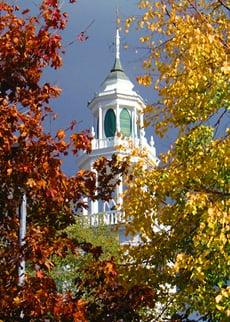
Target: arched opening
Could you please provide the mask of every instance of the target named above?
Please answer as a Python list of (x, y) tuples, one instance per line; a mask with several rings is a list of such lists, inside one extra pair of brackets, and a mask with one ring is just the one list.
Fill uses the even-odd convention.
[(132, 132), (132, 126), (131, 117), (129, 111), (125, 108), (123, 108), (120, 114), (120, 125), (121, 133), (125, 136), (130, 136)]
[(104, 121), (104, 126), (105, 136), (108, 137), (113, 137), (115, 136), (116, 128), (116, 116), (113, 110), (114, 109), (109, 109), (106, 113)]

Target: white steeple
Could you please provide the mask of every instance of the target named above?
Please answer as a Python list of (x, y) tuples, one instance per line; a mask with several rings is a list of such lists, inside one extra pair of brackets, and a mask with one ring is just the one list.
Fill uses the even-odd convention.
[[(87, 169), (92, 169), (94, 161), (102, 156), (110, 159), (113, 154), (127, 155), (131, 152), (129, 146), (131, 141), (133, 146), (146, 149), (150, 159), (156, 160), (156, 155), (153, 138), (150, 145), (147, 141), (143, 125), (143, 111), (145, 104), (140, 95), (134, 91), (134, 85), (126, 75), (121, 64), (120, 57), (120, 37), (118, 28), (117, 27), (115, 38), (115, 59), (114, 64), (108, 75), (100, 87), (99, 93), (89, 102), (88, 107), (91, 111), (94, 120), (92, 126), (92, 136), (94, 137), (92, 143), (92, 150), (91, 154), (83, 154), (79, 159), (79, 167)], [(88, 215), (92, 217), (99, 212), (104, 212), (107, 224), (116, 224), (118, 220), (118, 212), (114, 211), (114, 206), (123, 204), (121, 195), (123, 190), (122, 179), (115, 192), (113, 201), (111, 199), (111, 205), (107, 202), (89, 201), (89, 208)], [(117, 147), (119, 145), (127, 146), (127, 150), (118, 152)]]

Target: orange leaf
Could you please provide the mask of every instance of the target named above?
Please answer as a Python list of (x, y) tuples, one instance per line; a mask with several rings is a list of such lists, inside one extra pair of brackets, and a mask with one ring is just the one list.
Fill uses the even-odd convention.
[[(13, 299), (13, 300), (16, 305), (20, 304), (20, 298), (18, 296)], [(0, 319), (0, 321), (1, 321), (1, 320)]]
[(9, 177), (12, 173), (13, 169), (12, 168), (8, 168), (10, 169), (7, 169), (7, 174)]
[(44, 276), (44, 274), (41, 270), (37, 270), (39, 271), (36, 271), (36, 277), (41, 278), (45, 277)]
[(58, 131), (56, 137), (57, 135), (58, 139), (63, 139), (65, 136), (65, 131), (64, 130), (60, 130)]
[(27, 180), (27, 185), (32, 188), (32, 187), (36, 186), (36, 183), (34, 179), (30, 178)]

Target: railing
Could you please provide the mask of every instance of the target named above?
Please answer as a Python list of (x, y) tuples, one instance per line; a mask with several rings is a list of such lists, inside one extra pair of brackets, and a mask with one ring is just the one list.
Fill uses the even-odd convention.
[(95, 214), (91, 214), (84, 216), (81, 217), (82, 221), (83, 226), (84, 225), (96, 227), (102, 225), (104, 225), (113, 226), (124, 222), (124, 215), (122, 211), (118, 211), (114, 210), (112, 211), (108, 211), (100, 213)]
[(95, 139), (95, 137), (92, 141), (92, 150), (94, 150), (112, 147), (121, 146), (126, 149), (126, 151), (132, 150), (134, 148), (139, 148), (144, 150), (148, 153), (154, 158), (156, 158), (156, 152), (155, 148), (151, 142), (151, 140), (149, 144), (145, 137), (140, 138), (128, 137), (130, 138), (124, 137), (114, 136), (116, 137), (112, 137), (101, 139)]
[(105, 148), (114, 146), (116, 144), (115, 141), (116, 141), (114, 137), (108, 137), (110, 138), (100, 139), (93, 139), (92, 142), (92, 148), (93, 150), (101, 148)]
[(115, 137), (111, 137), (102, 139), (95, 139), (95, 137), (92, 141), (92, 148), (93, 150), (97, 149), (104, 148), (112, 147), (118, 145), (124, 145), (124, 144), (130, 147), (134, 147), (138, 146), (143, 145), (143, 146), (148, 145), (146, 138), (141, 139), (137, 138), (127, 137), (129, 138), (123, 138), (116, 136)]
[[(117, 231), (118, 235), (119, 243), (123, 245), (136, 246), (141, 242), (139, 234), (133, 235), (127, 234), (126, 232), (125, 225), (124, 225), (127, 219), (125, 219), (124, 213), (123, 211), (113, 210), (115, 211), (110, 211), (102, 212), (97, 214), (83, 215), (85, 216), (81, 215), (78, 217), (78, 223), (84, 227), (91, 227), (96, 229), (98, 227), (102, 226), (106, 226), (113, 230), (114, 227), (116, 231)], [(130, 220), (127, 221), (130, 222)]]

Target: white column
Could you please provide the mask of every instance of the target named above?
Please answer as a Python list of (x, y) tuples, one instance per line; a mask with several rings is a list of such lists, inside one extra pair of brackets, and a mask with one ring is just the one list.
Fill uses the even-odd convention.
[(97, 214), (98, 212), (98, 201), (97, 200), (93, 201), (91, 199), (91, 205), (90, 209), (91, 207), (90, 211), (91, 209), (91, 214)]
[(92, 148), (93, 151), (96, 147), (96, 134), (94, 128), (94, 126), (92, 126), (91, 130), (92, 140), (91, 142)]
[(134, 137), (137, 138), (138, 137), (137, 126), (137, 111), (136, 106), (133, 111), (134, 115), (134, 125), (133, 123), (134, 129), (133, 128), (134, 131)]
[(92, 113), (91, 118), (91, 123), (93, 128), (97, 128), (95, 126), (95, 117)]
[[(99, 107), (99, 139), (100, 141), (103, 137), (103, 120), (102, 109), (103, 108)], [(100, 147), (100, 144), (99, 145)]]
[[(82, 214), (83, 216), (87, 216), (88, 214), (88, 210), (86, 208), (82, 208)], [(89, 202), (87, 197), (86, 196), (83, 200), (84, 203), (89, 206)]]
[(141, 143), (143, 143), (145, 136), (145, 131), (143, 125), (144, 127), (143, 114), (142, 112), (140, 115), (140, 139)]
[(106, 205), (104, 200), (102, 205), (104, 205), (102, 207), (102, 211), (105, 212), (106, 210)]
[(132, 137), (135, 138), (135, 133), (134, 118), (134, 109), (132, 109), (131, 112), (131, 119), (132, 125), (131, 123), (132, 129)]
[(141, 130), (143, 127), (143, 123), (144, 125), (143, 118), (143, 113), (140, 113), (140, 124)]

